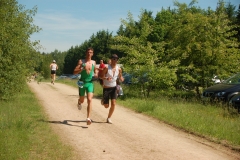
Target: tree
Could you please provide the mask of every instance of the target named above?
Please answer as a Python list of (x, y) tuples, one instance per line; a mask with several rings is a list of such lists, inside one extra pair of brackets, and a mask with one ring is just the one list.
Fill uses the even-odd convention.
[[(236, 36), (238, 40), (239, 43), (240, 41), (240, 5), (239, 3), (238, 9), (236, 15), (236, 21), (237, 29), (236, 27), (237, 32), (237, 35)], [(240, 49), (240, 46), (239, 47)]]
[(149, 41), (149, 35), (153, 32), (154, 21), (152, 15), (151, 17), (151, 12), (147, 12), (146, 10), (141, 13), (139, 22), (134, 22), (131, 13), (128, 14), (128, 21), (122, 19), (122, 25), (126, 30), (120, 33), (127, 33), (125, 34), (114, 37), (112, 46), (110, 47), (124, 53), (123, 58), (120, 60), (124, 67), (124, 70), (132, 74), (136, 77), (135, 81), (138, 82), (139, 88), (143, 95), (148, 96), (153, 87), (158, 88), (164, 89), (172, 87), (176, 78), (175, 72), (178, 64), (178, 61), (173, 60), (167, 63), (161, 61), (164, 56), (164, 43), (158, 42), (156, 43)]
[(206, 16), (206, 15), (200, 12), (192, 12), (191, 8), (187, 8), (186, 5), (178, 3), (177, 5), (178, 9), (178, 13), (172, 26), (167, 41), (169, 48), (167, 52), (170, 59), (180, 59), (180, 66), (177, 71), (178, 79), (178, 84), (183, 84), (183, 82), (189, 85), (194, 87), (200, 96), (199, 87), (206, 87), (210, 84), (213, 74), (217, 74), (223, 77), (239, 70), (238, 63), (239, 52), (237, 49), (238, 44), (235, 38), (233, 38), (233, 35), (236, 34), (233, 30), (234, 26), (230, 25), (229, 20), (225, 11), (223, 3), (220, 4), (216, 12), (209, 11), (210, 14)]
[(8, 99), (12, 97), (16, 93), (20, 92), (25, 84), (27, 75), (28, 77), (30, 72), (34, 67), (34, 58), (36, 55), (36, 47), (38, 46), (38, 42), (30, 42), (30, 35), (41, 30), (33, 24), (33, 18), (32, 18), (35, 14), (37, 9), (33, 7), (33, 10), (24, 10), (23, 6), (18, 4), (16, 0), (1, 0), (0, 3), (0, 38), (1, 36), (0, 45), (0, 99)]
[(94, 50), (94, 54), (92, 58), (96, 60), (98, 63), (100, 59), (106, 60), (104, 61), (106, 62), (108, 60), (111, 54), (112, 50), (110, 48), (110, 44), (112, 37), (113, 37), (111, 32), (103, 30), (100, 30), (102, 31), (98, 31), (95, 35), (94, 33), (90, 38), (88, 42), (90, 47), (91, 46)]
[(72, 47), (67, 51), (66, 56), (64, 62), (64, 73), (72, 73), (79, 59), (81, 59), (85, 58), (85, 54), (86, 50), (88, 47), (92, 47), (94, 50), (94, 54), (92, 58), (94, 60), (97, 62), (99, 62), (101, 58), (102, 59), (106, 62), (109, 58), (113, 50), (110, 49), (110, 44), (112, 37), (112, 33), (108, 33), (110, 32), (108, 31), (101, 30), (91, 36), (90, 39), (85, 41), (85, 42), (78, 46), (74, 47)]

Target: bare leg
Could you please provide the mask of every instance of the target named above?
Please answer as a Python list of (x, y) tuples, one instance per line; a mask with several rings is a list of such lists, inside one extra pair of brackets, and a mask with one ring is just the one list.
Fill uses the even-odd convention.
[(107, 108), (109, 107), (109, 104), (104, 104), (104, 107)]
[(84, 98), (86, 97), (83, 96), (79, 96), (78, 102), (79, 101), (78, 103), (82, 104), (84, 102)]
[(112, 118), (111, 117), (115, 109), (116, 101), (116, 99), (112, 99), (111, 102), (111, 106), (109, 110), (108, 118)]
[(54, 85), (56, 75), (54, 73), (53, 76), (53, 83)]
[(90, 117), (90, 115), (92, 108), (92, 101), (93, 93), (88, 93), (87, 96), (87, 106), (88, 104), (87, 109), (87, 121), (86, 119), (87, 125), (89, 125), (93, 122), (92, 121), (89, 117)]
[(92, 103), (93, 93), (88, 93), (87, 96), (87, 104), (88, 102), (87, 111), (87, 118), (91, 117), (90, 116), (90, 115), (92, 108)]
[(78, 103), (78, 110), (81, 110), (82, 109), (82, 105), (80, 105), (84, 102), (84, 98), (86, 97), (82, 96), (79, 96)]
[(53, 83), (53, 74), (51, 74), (51, 83)]
[[(102, 105), (104, 105), (105, 108), (108, 108), (109, 107), (109, 104), (104, 104), (104, 91), (103, 91), (103, 96), (101, 102)], [(104, 90), (104, 89), (103, 89)]]

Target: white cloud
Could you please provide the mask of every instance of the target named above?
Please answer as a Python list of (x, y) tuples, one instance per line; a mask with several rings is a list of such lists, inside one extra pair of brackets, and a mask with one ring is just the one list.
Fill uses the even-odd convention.
[(66, 51), (72, 46), (80, 45), (80, 44), (89, 39), (91, 35), (101, 30), (107, 30), (110, 32), (115, 32), (118, 28), (120, 25), (120, 20), (118, 19), (103, 21), (99, 19), (99, 21), (87, 20), (83, 18), (75, 18), (71, 15), (66, 13), (53, 12), (51, 13), (38, 14), (35, 18), (35, 22), (33, 23), (43, 29), (39, 33), (35, 33), (32, 37), (33, 40), (40, 40), (40, 44), (46, 49), (44, 50), (39, 50), (42, 51), (47, 52), (51, 52), (57, 49), (60, 51)]

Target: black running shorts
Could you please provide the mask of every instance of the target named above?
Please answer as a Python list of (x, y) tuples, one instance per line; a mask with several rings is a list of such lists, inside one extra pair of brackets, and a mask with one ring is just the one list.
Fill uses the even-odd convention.
[(103, 100), (104, 104), (109, 104), (109, 99), (112, 99), (110, 100), (115, 99), (117, 98), (117, 91), (116, 87), (112, 87), (110, 88), (103, 88)]
[(51, 70), (51, 74), (56, 74), (56, 70)]

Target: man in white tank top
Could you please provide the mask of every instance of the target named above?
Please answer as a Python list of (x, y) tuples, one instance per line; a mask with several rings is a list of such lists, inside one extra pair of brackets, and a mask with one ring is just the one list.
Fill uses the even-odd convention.
[(50, 64), (51, 74), (51, 83), (54, 85), (56, 74), (56, 70), (58, 69), (58, 65), (57, 65), (55, 60), (52, 60), (54, 61)]
[(109, 99), (111, 99), (111, 107), (110, 107), (107, 119), (107, 123), (108, 123), (112, 124), (111, 117), (115, 109), (117, 94), (117, 79), (122, 82), (124, 81), (124, 79), (122, 75), (122, 70), (121, 68), (117, 66), (118, 56), (115, 54), (114, 53), (111, 57), (111, 64), (104, 68), (104, 69), (101, 75), (100, 76), (103, 80), (103, 98), (102, 103), (106, 109), (107, 108), (109, 107)]

